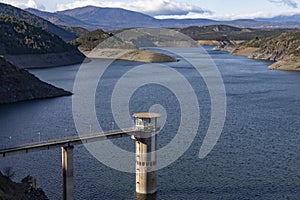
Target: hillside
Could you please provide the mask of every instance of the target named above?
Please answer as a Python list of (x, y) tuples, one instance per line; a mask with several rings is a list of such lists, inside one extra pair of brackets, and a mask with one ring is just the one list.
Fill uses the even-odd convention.
[(95, 47), (106, 39), (110, 37), (109, 34), (100, 29), (97, 29), (97, 30), (89, 32), (90, 33), (85, 34), (78, 38), (70, 42), (72, 45), (76, 46), (82, 51), (90, 51), (95, 48)]
[(58, 26), (74, 34), (78, 37), (79, 37), (88, 33), (90, 32), (86, 29), (81, 27), (73, 27), (61, 25)]
[(70, 16), (64, 14), (56, 13), (58, 12), (53, 13), (44, 11), (39, 11), (41, 10), (30, 8), (25, 9), (25, 10), (48, 21), (54, 24), (59, 26), (76, 27), (80, 27), (88, 29), (92, 29), (93, 27), (93, 26), (80, 20)]
[(12, 6), (7, 4), (0, 3), (0, 15), (5, 15), (20, 19), (28, 23), (29, 24), (41, 27), (46, 30), (50, 32), (55, 34), (61, 38), (66, 41), (68, 41), (72, 40), (76, 38), (76, 35), (61, 28), (44, 19), (33, 14), (18, 8)]
[(258, 48), (247, 56), (255, 59), (262, 59), (267, 60), (278, 61), (269, 67), (271, 69), (300, 71), (300, 31), (290, 32), (284, 33), (280, 35), (267, 38), (260, 40), (254, 40), (244, 44), (241, 48)]
[(280, 35), (262, 39), (258, 40), (253, 40), (244, 44), (244, 46), (258, 48), (259, 50), (253, 56), (255, 58), (260, 58), (258, 54), (264, 55), (268, 55), (267, 57), (263, 56), (264, 59), (278, 61), (284, 59), (288, 59), (294, 57), (299, 57), (300, 55), (300, 31), (296, 31), (292, 32), (287, 32)]
[[(155, 45), (151, 40), (149, 32), (145, 33), (137, 29), (134, 31), (127, 31), (121, 32), (115, 35), (107, 33), (100, 29), (92, 31), (70, 42), (74, 45), (89, 58), (117, 59), (123, 60), (143, 62), (175, 62), (178, 60), (170, 56), (159, 53), (143, 50), (139, 49), (145, 42), (150, 45)], [(171, 35), (167, 36), (173, 39)], [(145, 35), (149, 36), (146, 38)]]
[(256, 39), (242, 43), (234, 47), (234, 49), (230, 52), (234, 55), (241, 55), (256, 59), (268, 60), (275, 61), (275, 63), (269, 67), (270, 69), (285, 70), (300, 71), (300, 30), (296, 31), (291, 31), (283, 33), (279, 35), (261, 39)]
[(0, 30), (2, 34), (0, 36), (0, 55), (4, 55), (6, 59), (14, 63), (19, 67), (23, 67), (27, 68), (34, 67), (47, 67), (80, 63), (86, 58), (73, 46), (64, 42), (62, 39), (55, 35), (46, 31), (39, 27), (33, 26), (21, 20), (12, 17), (0, 15)]
[(180, 29), (176, 29), (183, 33), (189, 36), (195, 40), (214, 40), (218, 41), (223, 40), (251, 40), (257, 38), (264, 38), (276, 35), (280, 35), (280, 34), (289, 30), (295, 30), (293, 29), (259, 29), (241, 28), (225, 25), (212, 25), (208, 26), (194, 26)]
[(4, 59), (5, 58), (0, 57), (0, 104), (6, 103), (10, 103), (28, 100), (47, 98), (63, 96), (67, 95), (71, 95), (71, 93), (41, 81), (36, 77), (24, 69), (20, 69), (13, 65), (9, 62)]
[(22, 183), (17, 183), (13, 181), (8, 177), (3, 175), (0, 170), (0, 199), (3, 200), (21, 200), (19, 199), (26, 200), (47, 200), (48, 198), (45, 194), (43, 190), (39, 188), (36, 188), (32, 187), (31, 181), (32, 177), (28, 176), (24, 178), (21, 182)]
[(53, 34), (49, 33), (38, 27), (32, 26), (24, 21), (14, 18), (7, 16), (2, 15), (0, 18), (0, 30), (2, 34), (0, 35), (0, 39), (2, 47), (2, 51), (0, 51), (1, 54), (28, 54), (51, 53), (59, 53), (67, 51), (73, 50), (74, 48), (64, 42), (58, 37)]
[(248, 29), (222, 25), (211, 25), (213, 26), (193, 27), (189, 27), (181, 29), (176, 29), (185, 34), (198, 41), (199, 45), (211, 45), (216, 46), (215, 50), (223, 50), (228, 51), (234, 55), (239, 55), (246, 56), (250, 58), (274, 61), (277, 61), (269, 69), (290, 70), (295, 70), (300, 71), (300, 29)]

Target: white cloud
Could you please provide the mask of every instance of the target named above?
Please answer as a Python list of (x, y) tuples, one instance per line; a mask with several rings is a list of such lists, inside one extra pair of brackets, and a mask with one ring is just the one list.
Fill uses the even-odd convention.
[(44, 6), (41, 4), (35, 2), (37, 1), (33, 0), (28, 0), (26, 3), (14, 0), (0, 0), (1, 3), (9, 4), (13, 6), (18, 7), (23, 9), (24, 8), (33, 8), (41, 10), (45, 10), (45, 6)]
[(77, 7), (81, 7), (89, 5), (97, 6), (102, 7), (116, 7), (144, 13), (152, 16), (171, 15), (187, 15), (190, 13), (196, 13), (200, 14), (207, 13), (211, 13), (211, 11), (203, 9), (198, 6), (190, 5), (191, 4), (177, 2), (173, 0), (147, 0), (141, 1), (143, 0), (138, 0), (131, 2), (127, 3), (121, 2), (101, 2), (97, 0), (84, 0), (82, 1), (78, 0), (74, 2), (67, 4), (57, 4), (57, 10), (61, 10), (72, 9)]
[(298, 3), (296, 1), (292, 0), (269, 0), (270, 2), (275, 3), (284, 4), (290, 7), (294, 8), (298, 8)]

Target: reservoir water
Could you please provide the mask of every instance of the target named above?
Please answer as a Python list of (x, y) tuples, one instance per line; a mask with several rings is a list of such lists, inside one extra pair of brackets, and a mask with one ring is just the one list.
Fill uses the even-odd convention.
[[(195, 90), (199, 100), (199, 107), (201, 112), (199, 129), (197, 135), (189, 149), (176, 161), (167, 167), (158, 171), (158, 191), (156, 199), (290, 199), (300, 199), (300, 94), (299, 90), (300, 80), (300, 73), (294, 72), (271, 71), (266, 68), (271, 62), (253, 60), (237, 56), (232, 56), (225, 52), (213, 51), (211, 47), (205, 47), (221, 74), (225, 85), (227, 100), (227, 114), (225, 124), (219, 141), (209, 155), (203, 159), (199, 159), (198, 153), (210, 121), (210, 108), (211, 104), (208, 91), (204, 80), (200, 77), (195, 75), (195, 70), (183, 59), (179, 62), (166, 64), (185, 76)], [(72, 113), (72, 96), (32, 101), (0, 106), (0, 148), (6, 148), (20, 144), (55, 139), (76, 134)], [(81, 144), (75, 147), (74, 151), (75, 199), (135, 199), (135, 174), (120, 172), (106, 166), (93, 157)], [(61, 199), (62, 194), (61, 149), (52, 150), (0, 158), (0, 170), (11, 165), (16, 173), (15, 180), (19, 181), (28, 174), (37, 177), (38, 186), (44, 189), (49, 199)], [(148, 110), (153, 104), (162, 104), (168, 114), (167, 122), (159, 134), (159, 149), (167, 144), (175, 136), (178, 127), (174, 126), (180, 121), (180, 111), (178, 102), (171, 91), (158, 85), (145, 85), (136, 91), (130, 100), (130, 112), (136, 112)], [(115, 128), (111, 111), (110, 99), (115, 85), (122, 75), (141, 63), (115, 61), (103, 77), (96, 92), (96, 99), (102, 99), (96, 102), (97, 117), (104, 130), (110, 130)], [(29, 70), (43, 80), (72, 92), (74, 80), (80, 65), (43, 69)], [(134, 143), (129, 137), (113, 140), (115, 144), (129, 151), (134, 151)], [(148, 74), (162, 77), (168, 79), (168, 74)], [(90, 65), (96, 65), (102, 60), (93, 60)], [(98, 77), (85, 77), (87, 81)], [(175, 84), (177, 80), (169, 80)]]

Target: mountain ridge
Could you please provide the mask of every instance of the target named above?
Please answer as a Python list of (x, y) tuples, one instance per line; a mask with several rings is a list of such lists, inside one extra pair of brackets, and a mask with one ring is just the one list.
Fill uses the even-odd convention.
[[(293, 28), (297, 27), (300, 28), (300, 20), (288, 21), (286, 22), (280, 21), (249, 19), (239, 19), (228, 21), (222, 20), (221, 21), (203, 18), (193, 19), (157, 19), (148, 15), (141, 13), (120, 8), (108, 8), (92, 6), (84, 6), (86, 7), (81, 7), (52, 13), (40, 11), (35, 13), (43, 18), (48, 19), (51, 17), (55, 18), (59, 18), (60, 15), (72, 17), (72, 19), (77, 19), (79, 23), (85, 23), (84, 28), (88, 28), (90, 30), (95, 30), (100, 28), (106, 31), (110, 31), (119, 29), (130, 28), (145, 28), (149, 27), (156, 28), (181, 28), (191, 26), (200, 26), (221, 24), (225, 25), (236, 26), (243, 28), (267, 28), (265, 27), (273, 28), (271, 27), (278, 28), (278, 27), (285, 28)], [(64, 21), (64, 25), (69, 26), (73, 26), (72, 22)], [(57, 19), (59, 22), (52, 21), (55, 23), (60, 24), (63, 19)]]
[(287, 22), (299, 22), (300, 20), (300, 12), (299, 14), (287, 15), (279, 15), (274, 17), (268, 18), (256, 18), (256, 20), (261, 21), (269, 21), (282, 22), (286, 21)]
[(25, 9), (25, 10), (35, 15), (39, 16), (43, 16), (42, 18), (54, 24), (62, 26), (77, 27), (88, 28), (88, 30), (91, 26), (91, 25), (73, 17), (55, 12), (53, 13), (49, 12), (41, 11), (37, 9), (29, 8)]
[(16, 7), (12, 6), (8, 4), (0, 3), (0, 13), (1, 15), (5, 15), (17, 18), (22, 20), (28, 23), (29, 24), (41, 27), (52, 33), (56, 34), (57, 35), (65, 41), (69, 41), (75, 39), (77, 36), (74, 34), (69, 32), (64, 29), (59, 27), (48, 21), (42, 18), (31, 13)]

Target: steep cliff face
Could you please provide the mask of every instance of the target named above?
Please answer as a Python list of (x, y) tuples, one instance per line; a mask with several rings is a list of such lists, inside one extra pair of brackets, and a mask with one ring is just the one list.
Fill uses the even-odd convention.
[(71, 95), (71, 93), (59, 88), (55, 87), (40, 80), (36, 77), (24, 69), (20, 69), (8, 62), (4, 58), (0, 57), (0, 104), (7, 103), (11, 103), (21, 101), (37, 99), (56, 97), (60, 96)]

